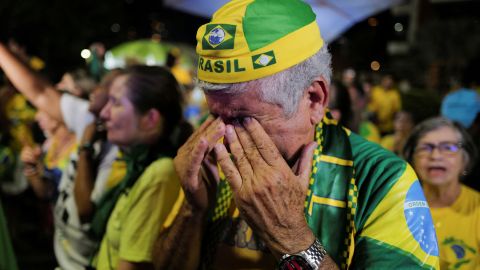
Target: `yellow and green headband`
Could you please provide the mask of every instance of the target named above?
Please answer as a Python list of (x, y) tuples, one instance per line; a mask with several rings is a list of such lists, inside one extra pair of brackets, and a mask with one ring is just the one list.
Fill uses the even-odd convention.
[(324, 44), (317, 24), (315, 20), (316, 16), (309, 5), (300, 0), (234, 0), (221, 7), (213, 16), (211, 22), (201, 26), (197, 32), (197, 45), (196, 50), (199, 56), (198, 69), (198, 79), (213, 83), (234, 83), (248, 81), (268, 76), (286, 69), (303, 61), (316, 53)]

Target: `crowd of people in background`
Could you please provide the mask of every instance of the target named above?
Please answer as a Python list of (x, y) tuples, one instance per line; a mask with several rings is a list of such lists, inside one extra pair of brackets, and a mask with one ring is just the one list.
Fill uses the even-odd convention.
[[(57, 85), (42, 77), (36, 69), (44, 67), (25, 61), (25, 55), (19, 55), (16, 47), (0, 44), (0, 70), (4, 73), (0, 93), (0, 269), (51, 269), (57, 265), (60, 269), (83, 269), (89, 265), (102, 269), (141, 269), (151, 266), (153, 245), (177, 199), (184, 196), (172, 161), (178, 150), (208, 113), (205, 104), (187, 104), (196, 86), (172, 75), (175, 64), (172, 54), (165, 67), (136, 65), (104, 72), (100, 78), (88, 73), (86, 66), (66, 73)], [(396, 83), (402, 74), (378, 74), (346, 68), (343, 72), (334, 73), (328, 107), (331, 116), (347, 129), (387, 149), (410, 163), (417, 174), (430, 207), (440, 249), (441, 269), (478, 269), (480, 262), (480, 177), (479, 171), (480, 127), (480, 74), (475, 78), (467, 78), (444, 97), (437, 115), (419, 117), (419, 108), (405, 102), (406, 93), (398, 90)], [(195, 117), (189, 115), (191, 106), (196, 106)]]

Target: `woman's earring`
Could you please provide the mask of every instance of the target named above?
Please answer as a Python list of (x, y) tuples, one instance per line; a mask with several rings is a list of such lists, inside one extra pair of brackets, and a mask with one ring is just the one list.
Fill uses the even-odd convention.
[(468, 175), (468, 171), (466, 170), (465, 169), (462, 173), (463, 177), (464, 176)]

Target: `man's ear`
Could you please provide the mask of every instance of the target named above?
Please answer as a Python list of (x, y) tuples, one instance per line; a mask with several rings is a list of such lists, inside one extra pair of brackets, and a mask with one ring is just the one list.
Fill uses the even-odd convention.
[(329, 85), (325, 79), (321, 76), (314, 79), (310, 85), (307, 90), (307, 96), (309, 103), (310, 116), (310, 120), (312, 124), (316, 124), (320, 122), (325, 114), (325, 110), (328, 104)]

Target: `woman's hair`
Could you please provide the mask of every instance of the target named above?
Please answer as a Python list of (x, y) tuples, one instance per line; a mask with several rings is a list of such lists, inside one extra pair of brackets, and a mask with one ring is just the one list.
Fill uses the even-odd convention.
[(459, 140), (464, 157), (465, 165), (465, 171), (470, 172), (474, 164), (477, 157), (477, 149), (471, 137), (466, 130), (458, 123), (442, 117), (434, 117), (426, 120), (417, 125), (413, 130), (406, 142), (402, 152), (404, 158), (410, 163), (412, 163), (415, 150), (419, 141), (428, 133), (435, 130), (445, 127), (451, 128), (453, 130), (458, 134)]
[(137, 113), (143, 114), (152, 109), (156, 109), (163, 117), (163, 123), (162, 132), (160, 140), (167, 142), (173, 147), (172, 150), (175, 150), (184, 143), (193, 130), (191, 126), (183, 120), (183, 112), (182, 108), (183, 102), (183, 97), (180, 86), (172, 74), (166, 68), (155, 66), (132, 66), (121, 72), (128, 76), (125, 83), (128, 90), (127, 96), (134, 106)]
[(313, 82), (316, 77), (321, 76), (330, 84), (331, 74), (331, 55), (328, 51), (326, 43), (322, 48), (314, 55), (302, 62), (285, 70), (264, 78), (259, 79), (246, 82), (229, 84), (214, 84), (202, 81), (198, 81), (199, 87), (207, 91), (222, 91), (222, 93), (241, 93), (249, 89), (259, 89), (260, 96), (264, 102), (275, 104), (281, 106), (286, 117), (292, 117), (297, 110), (299, 103), (304, 93), (304, 90)]
[(96, 84), (95, 80), (91, 77), (85, 69), (79, 68), (74, 70), (66, 72), (72, 77), (72, 78), (76, 86), (79, 87), (82, 93), (82, 97), (84, 97), (88, 99), (88, 94), (92, 92), (96, 85)]
[(346, 86), (340, 82), (336, 82), (332, 83), (332, 87), (330, 91), (329, 108), (334, 109), (340, 111), (341, 115), (339, 122), (342, 126), (352, 129), (353, 123), (353, 118), (352, 101), (350, 95)]

